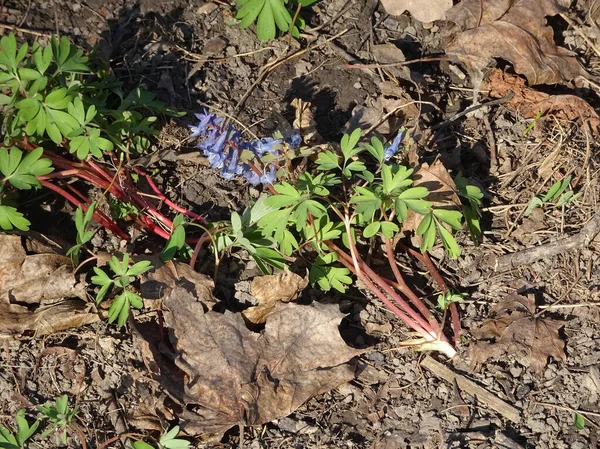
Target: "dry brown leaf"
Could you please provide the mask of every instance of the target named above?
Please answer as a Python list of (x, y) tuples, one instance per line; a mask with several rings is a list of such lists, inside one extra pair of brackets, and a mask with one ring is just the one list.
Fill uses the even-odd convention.
[(446, 17), (445, 12), (451, 8), (453, 3), (452, 0), (381, 0), (382, 5), (388, 14), (395, 15), (400, 15), (407, 11), (417, 20), (421, 22), (427, 23), (439, 20), (444, 20)]
[(555, 44), (551, 27), (547, 25), (546, 17), (556, 15), (565, 11), (556, 0), (525, 1), (503, 0), (464, 0), (445, 13), (448, 19), (458, 25), (463, 31), (456, 35), (446, 49), (447, 55), (466, 65), (475, 85), (483, 79), (483, 71), (489, 64), (493, 58), (501, 58), (510, 61), (517, 73), (525, 75), (530, 85), (564, 83), (586, 73), (572, 52)]
[[(430, 193), (426, 200), (433, 202), (435, 208), (455, 209), (462, 210), (462, 203), (458, 195), (456, 186), (452, 178), (445, 167), (438, 158), (432, 165), (424, 163), (416, 167), (413, 177), (415, 187), (420, 186), (426, 187)], [(408, 218), (402, 223), (402, 231), (409, 232), (415, 231), (424, 217), (409, 210)]]
[(175, 396), (182, 395), (188, 407), (181, 417), (184, 428), (189, 432), (221, 433), (235, 425), (259, 425), (289, 414), (311, 397), (330, 390), (354, 378), (354, 365), (346, 363), (359, 352), (347, 346), (339, 334), (338, 326), (343, 316), (336, 306), (317, 304), (310, 306), (301, 306), (293, 303), (279, 304), (267, 320), (264, 332), (260, 334), (251, 331), (247, 328), (241, 315), (228, 312), (222, 314), (212, 311), (205, 312), (201, 303), (186, 290), (176, 287), (165, 303), (169, 310), (164, 316), (177, 354), (172, 356), (176, 365), (186, 374), (182, 390), (174, 381), (165, 386)]
[(293, 123), (294, 129), (299, 130), (302, 136), (304, 143), (310, 145), (317, 145), (322, 143), (323, 139), (317, 129), (317, 124), (314, 118), (314, 115), (311, 109), (311, 102), (306, 102), (298, 98), (294, 98), (291, 102), (291, 106), (295, 108), (295, 119)]
[[(43, 335), (97, 321), (100, 317), (95, 313), (88, 313), (89, 304), (85, 302), (85, 284), (77, 282), (72, 272), (72, 262), (67, 257), (51, 253), (27, 255), (22, 245), (20, 235), (0, 235), (0, 336), (8, 336), (25, 333)], [(68, 299), (74, 297), (82, 298), (78, 300)]]
[(209, 277), (196, 271), (187, 264), (171, 261), (163, 263), (158, 256), (151, 260), (152, 264), (155, 268), (141, 276), (140, 294), (144, 300), (150, 300), (161, 299), (169, 297), (174, 287), (178, 285), (186, 289), (196, 297), (201, 299), (204, 305), (209, 309), (213, 307), (216, 301), (212, 294), (214, 287), (214, 281)]
[(581, 98), (574, 95), (551, 95), (527, 87), (524, 80), (517, 76), (505, 73), (495, 68), (488, 77), (486, 82), (492, 97), (503, 98), (510, 92), (514, 93), (513, 98), (507, 103), (514, 107), (527, 118), (534, 118), (540, 113), (545, 115), (550, 113), (560, 119), (573, 120), (580, 120), (589, 124), (594, 132), (598, 132), (600, 125), (600, 118), (593, 107)]
[(309, 280), (287, 270), (278, 274), (255, 277), (252, 282), (252, 293), (258, 301), (258, 305), (247, 309), (243, 313), (247, 319), (256, 324), (264, 323), (269, 315), (273, 312), (277, 303), (281, 301), (285, 303), (295, 300), (308, 284)]
[(539, 373), (546, 367), (548, 357), (552, 357), (557, 360), (566, 361), (566, 356), (564, 350), (564, 342), (558, 334), (559, 329), (564, 326), (565, 322), (548, 318), (535, 317), (535, 301), (533, 297), (524, 297), (515, 293), (505, 298), (496, 305), (492, 311), (492, 318), (484, 323), (481, 327), (472, 333), (477, 338), (494, 338), (495, 342), (478, 342), (471, 348), (472, 363), (476, 366), (490, 359), (498, 359), (507, 354), (515, 355), (518, 362), (525, 366), (529, 366), (534, 372)]

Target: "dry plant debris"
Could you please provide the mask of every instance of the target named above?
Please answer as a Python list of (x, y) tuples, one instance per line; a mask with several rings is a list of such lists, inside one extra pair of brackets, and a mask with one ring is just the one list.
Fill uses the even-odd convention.
[(462, 31), (457, 34), (446, 48), (446, 53), (466, 66), (475, 85), (483, 79), (483, 71), (489, 64), (492, 58), (502, 58), (511, 62), (516, 72), (525, 76), (530, 85), (565, 83), (581, 75), (585, 75), (585, 71), (577, 61), (572, 52), (555, 44), (551, 27), (547, 25), (547, 16), (553, 16), (565, 11), (557, 0), (542, 0), (533, 2), (506, 0), (464, 0), (445, 13), (449, 20), (457, 24)]
[(52, 253), (33, 254), (27, 255), (21, 241), (21, 237), (17, 235), (0, 235), (0, 309), (0, 337), (13, 336), (17, 334), (45, 335), (73, 327), (77, 327), (97, 321), (98, 315), (88, 311), (90, 305), (85, 302), (85, 285), (78, 282), (73, 275), (71, 260), (67, 257)]
[[(186, 374), (182, 401), (189, 407), (181, 416), (186, 431), (220, 434), (236, 425), (259, 425), (287, 415), (313, 396), (324, 393), (354, 378), (355, 369), (353, 363), (346, 363), (359, 352), (346, 345), (339, 332), (338, 327), (343, 316), (335, 305), (318, 304), (303, 306), (292, 303), (279, 303), (267, 319), (264, 331), (260, 334), (247, 329), (242, 315), (230, 312), (220, 313), (204, 310), (202, 303), (185, 289), (176, 286), (164, 303), (168, 310), (165, 314), (165, 320), (170, 329), (170, 337), (176, 353), (171, 355), (177, 366)], [(191, 405), (195, 406), (194, 412), (188, 409)], [(175, 397), (181, 392), (173, 391)]]
[(296, 300), (301, 292), (308, 284), (309, 280), (287, 270), (273, 275), (260, 276), (253, 279), (251, 287), (252, 293), (258, 301), (258, 305), (247, 309), (243, 313), (247, 319), (256, 324), (265, 323), (268, 316), (272, 313), (279, 302), (285, 303)]
[(474, 331), (473, 335), (479, 339), (495, 339), (495, 342), (477, 342), (472, 349), (472, 364), (476, 366), (490, 359), (497, 359), (508, 354), (514, 354), (521, 365), (528, 366), (536, 373), (540, 373), (546, 365), (548, 357), (552, 357), (557, 360), (566, 361), (566, 355), (564, 349), (564, 342), (560, 337), (558, 332), (561, 327), (565, 325), (564, 321), (538, 317), (535, 313), (535, 299), (531, 297), (526, 297), (516, 294), (504, 298), (492, 309), (492, 318), (487, 321), (479, 328)]
[(427, 23), (439, 20), (444, 20), (446, 17), (445, 12), (452, 7), (452, 0), (382, 0), (381, 2), (386, 12), (392, 15), (400, 15), (407, 11), (417, 20), (421, 22)]
[(508, 102), (516, 109), (527, 118), (532, 118), (540, 114), (554, 114), (558, 119), (577, 120), (589, 123), (592, 130), (598, 131), (600, 124), (600, 118), (594, 108), (583, 99), (574, 95), (552, 95), (529, 88), (525, 84), (525, 80), (517, 76), (506, 73), (498, 69), (493, 69), (487, 79), (487, 83), (491, 97), (503, 98), (510, 92), (514, 93), (513, 98)]

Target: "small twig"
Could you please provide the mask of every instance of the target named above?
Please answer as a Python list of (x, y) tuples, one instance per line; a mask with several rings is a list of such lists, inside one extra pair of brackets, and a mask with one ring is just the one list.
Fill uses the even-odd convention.
[(396, 67), (409, 65), (414, 63), (425, 62), (442, 61), (446, 61), (450, 59), (446, 57), (432, 57), (430, 58), (422, 58), (413, 60), (382, 64), (349, 64), (344, 66), (344, 68), (353, 69), (375, 69), (391, 67)]
[[(570, 407), (558, 405), (550, 403), (540, 402), (533, 400), (531, 402), (534, 404), (539, 405), (544, 407), (548, 407), (573, 413), (577, 413), (581, 415), (590, 416), (600, 418), (600, 414), (592, 412), (580, 410), (578, 409), (574, 409)], [(599, 426), (588, 418), (587, 422), (588, 422), (594, 427), (600, 431), (600, 426)]]
[(498, 99), (489, 101), (485, 103), (481, 103), (473, 105), (458, 113), (443, 122), (433, 126), (430, 130), (435, 131), (445, 128), (457, 120), (466, 115), (474, 111), (482, 108), (488, 106), (500, 105), (509, 102), (513, 98), (515, 94), (511, 90), (505, 97)]
[(521, 412), (517, 409), (499, 398), (494, 394), (476, 384), (462, 375), (451, 370), (435, 360), (431, 356), (426, 356), (423, 360), (420, 365), (427, 369), (437, 376), (452, 384), (456, 383), (460, 388), (469, 394), (476, 397), (478, 401), (484, 404), (499, 413), (507, 419), (515, 423), (519, 423), (521, 416)]
[(492, 259), (485, 262), (484, 265), (492, 269), (496, 272), (506, 271), (521, 265), (530, 264), (542, 259), (546, 259), (573, 250), (587, 247), (596, 237), (600, 232), (600, 211), (576, 234), (556, 241), (514, 253), (504, 255), (497, 257), (492, 257)]

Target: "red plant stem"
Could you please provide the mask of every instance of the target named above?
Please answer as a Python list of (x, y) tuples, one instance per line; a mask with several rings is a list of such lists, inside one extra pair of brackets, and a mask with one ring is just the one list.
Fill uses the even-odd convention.
[[(88, 211), (88, 206), (63, 189), (49, 182), (44, 180), (40, 180), (41, 184), (45, 187), (49, 189), (54, 191), (66, 199), (73, 204), (77, 206), (81, 206), (84, 211)], [(123, 231), (114, 223), (107, 220), (103, 217), (96, 213), (94, 213), (94, 219), (103, 226), (122, 239), (129, 240), (129, 236)]]
[(420, 311), (423, 316), (427, 318), (436, 332), (440, 329), (436, 319), (420, 298), (414, 293), (406, 283), (402, 275), (398, 269), (394, 255), (392, 240), (388, 238), (384, 238), (386, 249), (387, 258), (390, 266), (402, 293), (404, 293), (415, 307)]
[(423, 327), (411, 317), (397, 307), (394, 303), (389, 300), (379, 287), (374, 284), (368, 276), (361, 270), (357, 270), (352, 261), (351, 257), (346, 258), (341, 256), (338, 260), (361, 280), (373, 294), (375, 294), (386, 306), (392, 312), (405, 323), (428, 340), (432, 340), (432, 332)]
[[(421, 253), (401, 243), (399, 243), (402, 249), (408, 252), (423, 263), (434, 280), (438, 285), (443, 294), (449, 289), (445, 281), (437, 269), (428, 252)], [(454, 302), (449, 305), (455, 344), (459, 344), (461, 339), (461, 324), (457, 306)]]
[[(412, 320), (407, 321), (402, 318), (405, 323), (414, 328), (412, 321), (418, 323), (419, 327), (427, 330), (424, 335), (432, 336), (436, 334), (431, 325), (421, 316), (404, 300), (378, 275), (360, 258), (356, 258), (360, 269), (357, 277), (361, 272), (365, 274), (365, 277), (369, 278), (398, 304), (409, 315)], [(345, 265), (350, 264), (353, 268), (351, 271), (355, 272), (352, 257), (332, 242), (326, 240), (325, 244), (340, 257), (339, 258)], [(386, 299), (386, 305), (390, 301)]]
[(179, 206), (173, 202), (163, 194), (153, 181), (150, 176), (140, 169), (134, 166), (134, 171), (145, 178), (150, 187), (169, 207), (177, 212), (181, 213), (203, 224), (207, 224), (207, 221), (202, 217), (194, 213)]

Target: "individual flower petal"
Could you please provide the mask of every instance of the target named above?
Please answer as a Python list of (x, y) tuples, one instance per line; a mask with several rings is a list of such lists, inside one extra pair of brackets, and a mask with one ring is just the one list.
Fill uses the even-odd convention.
[(227, 155), (223, 153), (210, 153), (206, 156), (209, 163), (212, 168), (218, 168), (216, 169), (222, 168), (227, 157)]
[(231, 149), (231, 157), (226, 165), (223, 166), (222, 177), (227, 180), (231, 180), (237, 173), (238, 169), (239, 151)]
[(391, 144), (385, 148), (384, 153), (384, 159), (385, 161), (389, 161), (398, 151), (400, 143), (402, 140), (404, 132), (400, 131), (395, 138)]
[(260, 177), (249, 165), (245, 164), (243, 165), (243, 169), (242, 176), (252, 185), (258, 185), (260, 182)]
[(260, 178), (260, 182), (263, 184), (272, 184), (275, 179), (276, 173), (276, 167), (273, 165), (271, 165), (263, 171), (263, 175)]
[(258, 157), (262, 157), (265, 153), (269, 152), (273, 153), (276, 146), (280, 144), (283, 141), (280, 139), (275, 139), (271, 137), (267, 137), (257, 141), (251, 142), (248, 144), (252, 147), (248, 148)]

